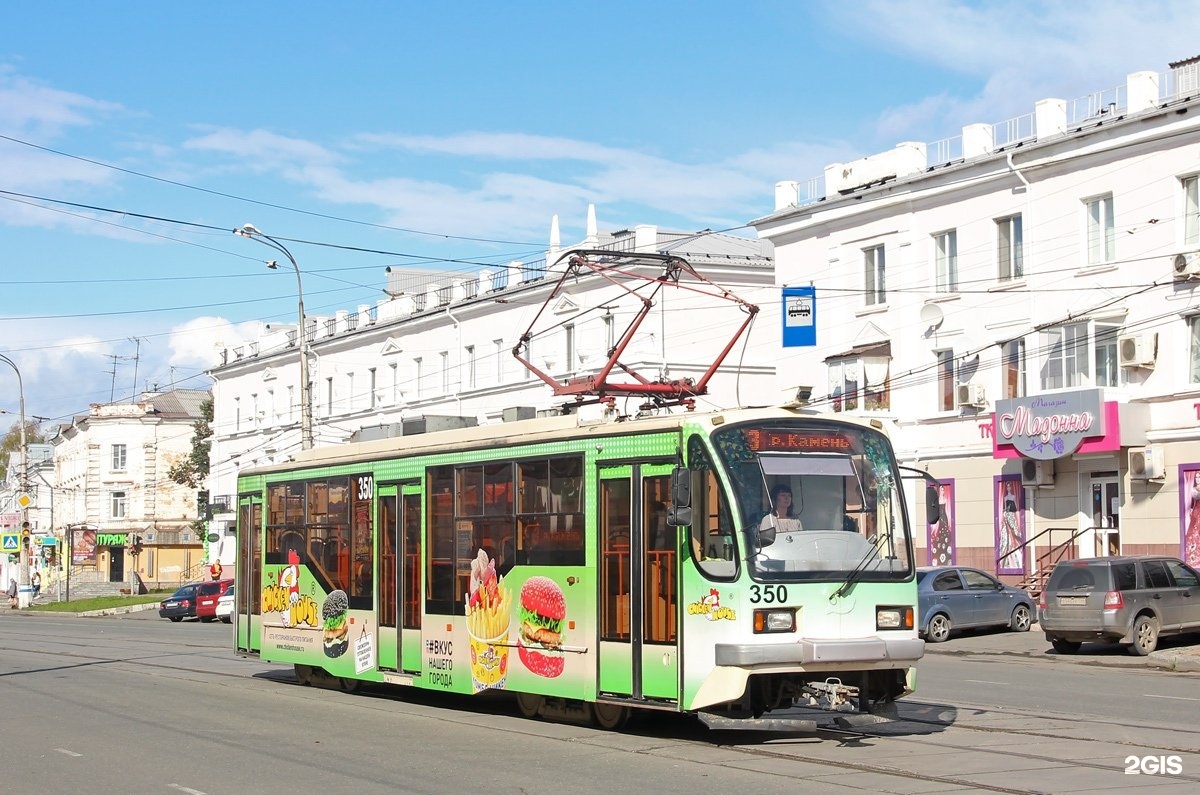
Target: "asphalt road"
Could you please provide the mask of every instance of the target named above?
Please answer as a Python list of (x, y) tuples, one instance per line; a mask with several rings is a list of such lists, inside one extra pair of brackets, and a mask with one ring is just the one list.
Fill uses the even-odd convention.
[[(902, 703), (900, 721), (850, 730), (828, 728), (809, 736), (707, 731), (695, 719), (653, 714), (622, 733), (518, 718), (504, 698), (450, 698), (406, 690), (376, 689), (358, 695), (298, 686), (289, 670), (237, 658), (229, 651), (230, 627), (222, 624), (170, 623), (150, 613), (90, 619), (0, 614), (0, 727), (7, 764), (0, 769), (0, 791), (8, 793), (283, 793), (296, 794), (485, 792), (762, 792), (1080, 792), (1145, 790), (1148, 794), (1195, 792), (1200, 781), (1200, 728), (1196, 728), (1197, 675), (1158, 671), (1123, 653), (1100, 655), (1121, 664), (1100, 664), (996, 650), (1005, 644), (1036, 645), (1035, 636), (1006, 633), (953, 639), (931, 653), (918, 670), (919, 691)], [(1129, 759), (1178, 759), (1179, 773), (1127, 773)]]

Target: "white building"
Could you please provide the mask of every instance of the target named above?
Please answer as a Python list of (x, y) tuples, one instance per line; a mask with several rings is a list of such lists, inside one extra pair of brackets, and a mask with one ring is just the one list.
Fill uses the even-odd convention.
[(778, 365), (780, 395), (807, 382), (819, 407), (870, 414), (894, 422), (901, 457), (945, 482), (946, 525), (930, 527), (922, 563), (951, 560), (1037, 583), (1034, 574), (1063, 555), (1167, 553), (1200, 563), (1200, 507), (1192, 518), (1190, 485), (1200, 468), (1200, 225), (1200, 85), (1197, 58), (1162, 73), (1138, 72), (1124, 84), (1074, 101), (1046, 99), (1020, 119), (965, 126), (960, 136), (933, 144), (903, 143), (888, 152), (828, 167), (821, 179), (776, 185), (776, 211), (753, 224), (775, 247), (778, 284), (816, 286), (818, 348), (787, 348)]
[[(560, 409), (575, 402), (570, 396), (555, 397), (552, 388), (514, 359), (513, 351), (561, 277), (567, 250), (588, 249), (675, 255), (688, 261), (706, 278), (762, 309), (708, 386), (708, 394), (696, 400), (698, 407), (768, 404), (774, 400), (774, 361), (779, 341), (778, 298), (768, 243), (724, 234), (668, 233), (649, 226), (601, 234), (590, 208), (585, 241), (570, 249), (561, 246), (555, 217), (545, 260), (515, 263), (470, 274), (418, 274), (389, 268), (388, 299), (326, 318), (307, 318), (315, 446), (402, 433), (404, 428), (491, 423)], [(213, 369), (215, 410), (209, 486), (214, 504), (230, 508), (217, 518), (231, 522), (238, 469), (285, 460), (300, 448), (299, 372), (295, 327), (270, 325), (261, 339), (223, 353), (223, 363)], [(620, 286), (588, 272), (571, 279), (540, 316), (525, 352), (530, 362), (558, 381), (596, 373), (642, 304)], [(700, 379), (748, 315), (713, 292), (665, 288), (620, 361), (653, 379)], [(612, 410), (621, 415), (641, 411), (638, 399), (618, 399)], [(578, 407), (580, 415), (599, 414), (602, 405)], [(232, 548), (220, 552), (227, 565), (234, 558)], [(641, 272), (658, 275), (649, 265)]]
[[(195, 422), (201, 418), (201, 405), (210, 395), (202, 390), (178, 390), (162, 393), (144, 393), (140, 401), (129, 404), (93, 404), (89, 413), (60, 426), (54, 439), (54, 525), (65, 533), (64, 558), (70, 563), (74, 579), (129, 582), (134, 567), (146, 584), (180, 585), (181, 580), (200, 579), (205, 558), (203, 539), (197, 524), (197, 490), (174, 482), (167, 473), (191, 454)], [(130, 554), (135, 539), (143, 545), (139, 555)]]

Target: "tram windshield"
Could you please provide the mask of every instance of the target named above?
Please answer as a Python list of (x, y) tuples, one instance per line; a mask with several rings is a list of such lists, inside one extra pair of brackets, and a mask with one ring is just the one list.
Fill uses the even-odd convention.
[(906, 579), (913, 567), (909, 533), (894, 455), (886, 436), (870, 428), (810, 422), (794, 423), (728, 427), (712, 434), (717, 453), (731, 476), (739, 534), (752, 577), (764, 580), (846, 580), (873, 581)]

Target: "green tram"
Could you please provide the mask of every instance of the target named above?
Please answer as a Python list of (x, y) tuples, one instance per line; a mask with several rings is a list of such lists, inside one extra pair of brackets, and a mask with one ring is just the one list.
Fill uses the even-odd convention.
[(669, 415), (589, 424), (569, 415), (355, 443), (304, 451), (291, 462), (244, 471), (239, 478), (237, 583), (234, 621), (237, 653), (294, 666), (299, 681), (355, 689), (360, 682), (388, 683), (462, 694), (511, 690), (525, 716), (573, 713), (614, 729), (636, 708), (696, 712), (711, 724), (761, 718), (767, 712), (803, 705), (883, 714), (914, 687), (914, 665), (924, 652), (914, 622), (916, 595), (912, 533), (899, 467), (880, 423), (785, 407)]

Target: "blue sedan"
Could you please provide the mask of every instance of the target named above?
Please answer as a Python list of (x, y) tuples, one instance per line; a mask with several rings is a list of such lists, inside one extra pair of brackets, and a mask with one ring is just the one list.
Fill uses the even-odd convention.
[(919, 632), (928, 642), (939, 643), (948, 639), (952, 631), (966, 628), (1005, 627), (1022, 633), (1030, 629), (1034, 608), (1033, 601), (1025, 590), (1004, 584), (991, 575), (976, 569), (958, 566), (922, 567), (918, 569), (918, 592)]

